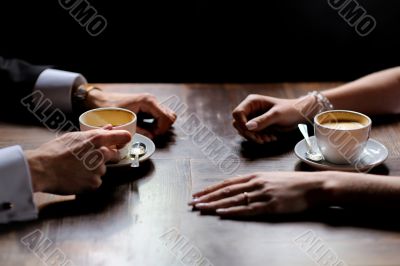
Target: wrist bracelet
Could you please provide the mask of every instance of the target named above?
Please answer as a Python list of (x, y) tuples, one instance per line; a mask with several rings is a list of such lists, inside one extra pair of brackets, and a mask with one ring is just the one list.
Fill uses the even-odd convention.
[(332, 104), (329, 100), (328, 98), (318, 91), (311, 91), (313, 92), (309, 92), (308, 95), (312, 95), (316, 100), (318, 107), (319, 107), (318, 112), (319, 113), (330, 110), (333, 110), (334, 108)]

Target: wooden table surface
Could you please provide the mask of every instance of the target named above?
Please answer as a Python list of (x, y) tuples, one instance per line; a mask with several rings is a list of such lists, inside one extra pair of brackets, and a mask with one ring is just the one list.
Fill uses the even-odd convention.
[[(249, 84), (245, 85), (227, 84), (99, 84), (109, 91), (132, 93), (147, 92), (155, 94), (159, 100), (174, 99), (180, 102), (184, 109), (170, 135), (156, 141), (157, 150), (150, 160), (139, 169), (124, 168), (110, 169), (104, 179), (104, 186), (97, 192), (77, 197), (61, 197), (45, 194), (34, 195), (40, 210), (40, 218), (36, 221), (0, 226), (0, 265), (208, 265), (363, 265), (400, 265), (400, 220), (393, 214), (367, 208), (363, 211), (326, 210), (315, 213), (280, 217), (265, 217), (247, 220), (224, 220), (212, 215), (201, 215), (187, 206), (192, 192), (235, 174), (243, 174), (258, 171), (310, 171), (311, 169), (300, 163), (293, 153), (293, 147), (300, 138), (297, 134), (281, 143), (260, 146), (245, 142), (231, 126), (231, 110), (249, 94), (255, 93), (281, 97), (298, 97), (310, 90), (330, 88), (338, 84), (330, 83), (284, 83), (280, 84)], [(380, 120), (374, 124), (372, 136), (386, 145), (390, 152), (388, 161), (373, 171), (380, 174), (400, 175), (399, 159), (400, 124), (397, 118)], [(26, 149), (35, 148), (55, 136), (43, 127), (12, 124), (0, 122), (0, 148), (19, 143)], [(216, 162), (220, 158), (210, 158), (204, 150), (203, 144), (208, 141), (215, 141), (228, 148), (230, 153), (240, 159), (233, 166), (239, 164), (239, 168), (230, 174)], [(190, 132), (186, 119), (196, 117), (211, 135), (203, 137)]]

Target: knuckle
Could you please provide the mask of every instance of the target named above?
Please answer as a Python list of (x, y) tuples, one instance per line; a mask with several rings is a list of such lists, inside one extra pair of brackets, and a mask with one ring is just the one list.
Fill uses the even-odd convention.
[(100, 187), (102, 183), (102, 181), (100, 177), (101, 176), (96, 174), (94, 175), (93, 175), (90, 181), (90, 184), (89, 185), (91, 189), (96, 189)]
[(221, 194), (224, 195), (230, 195), (231, 191), (231, 189), (229, 188), (225, 188), (223, 189)]
[(68, 139), (72, 137), (72, 132), (68, 132), (70, 133), (66, 133), (60, 136), (59, 139), (59, 140), (63, 140)]
[(257, 99), (260, 95), (256, 94), (249, 94), (247, 97), (248, 100), (253, 100)]
[(270, 111), (271, 116), (280, 116), (282, 115), (282, 111), (278, 108), (272, 108)]
[(60, 136), (58, 139), (61, 143), (64, 142), (70, 143), (70, 144), (74, 143), (81, 138), (82, 134), (81, 132), (68, 132), (70, 133), (66, 133)]
[(154, 103), (156, 101), (156, 97), (153, 95), (149, 93), (143, 93), (143, 100), (148, 103)]
[(98, 148), (98, 151), (104, 155), (106, 155), (108, 150), (107, 149), (105, 146), (101, 146), (103, 147)]
[(243, 109), (239, 107), (235, 108), (232, 112), (233, 116), (240, 115), (242, 112), (243, 114)]
[(260, 178), (254, 178), (252, 182), (255, 187), (262, 188), (264, 187), (266, 181)]
[(100, 142), (101, 138), (102, 140), (102, 135), (100, 134), (95, 134), (93, 135), (87, 139), (86, 144), (92, 144)]
[(272, 189), (270, 187), (264, 186), (261, 188), (261, 192), (263, 195), (267, 195), (271, 193), (272, 191)]
[(101, 166), (100, 166), (98, 171), (101, 176), (104, 176), (106, 173), (106, 166), (104, 165), (104, 161)]
[(237, 205), (241, 203), (243, 201), (243, 197), (240, 195), (241, 196), (237, 196), (232, 199), (232, 202)]
[(230, 182), (230, 180), (228, 179), (224, 179), (226, 180), (223, 180), (222, 184), (229, 184)]
[(252, 213), (253, 212), (257, 211), (258, 208), (257, 207), (253, 205), (250, 205), (246, 208), (248, 208), (248, 211)]
[(207, 194), (212, 190), (210, 188), (206, 188), (202, 190), (199, 192), (203, 194)]
[(103, 146), (98, 149), (98, 150), (101, 155), (101, 163), (104, 164), (108, 158), (109, 157), (112, 155), (110, 154), (108, 148), (104, 146)]

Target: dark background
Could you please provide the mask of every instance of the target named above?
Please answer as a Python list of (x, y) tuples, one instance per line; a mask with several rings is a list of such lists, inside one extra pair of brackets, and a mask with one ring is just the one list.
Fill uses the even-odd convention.
[(209, 0), (167, 1), (104, 1), (88, 0), (108, 22), (108, 28), (98, 37), (92, 37), (59, 4), (57, 0), (26, 1), (14, 0), (0, 2), (0, 54), (7, 57), (18, 57), (37, 64), (51, 64), (63, 69), (81, 72), (92, 82), (250, 82), (350, 80), (371, 72), (400, 64), (400, 0), (361, 0), (357, 1), (377, 20), (377, 27), (368, 37), (360, 37), (328, 4), (327, 0), (213, 1)]

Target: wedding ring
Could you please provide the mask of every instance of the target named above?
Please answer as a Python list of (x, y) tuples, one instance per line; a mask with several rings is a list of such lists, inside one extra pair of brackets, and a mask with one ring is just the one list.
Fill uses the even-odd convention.
[(244, 192), (243, 195), (245, 200), (245, 204), (248, 205), (249, 205), (250, 201), (249, 202), (249, 197), (247, 192)]

